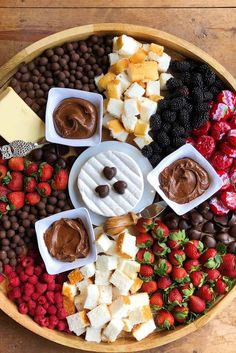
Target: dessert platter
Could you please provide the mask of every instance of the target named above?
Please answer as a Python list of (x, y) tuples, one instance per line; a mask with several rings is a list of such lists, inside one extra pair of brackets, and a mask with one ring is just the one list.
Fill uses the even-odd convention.
[(101, 352), (138, 351), (157, 347), (189, 334), (205, 324), (222, 310), (236, 297), (236, 81), (220, 64), (196, 47), (169, 34), (145, 27), (120, 24), (99, 24), (70, 29), (45, 38), (20, 52), (0, 69), (0, 119), (1, 123), (0, 168), (0, 308), (16, 321), (30, 330), (57, 343), (84, 350)]

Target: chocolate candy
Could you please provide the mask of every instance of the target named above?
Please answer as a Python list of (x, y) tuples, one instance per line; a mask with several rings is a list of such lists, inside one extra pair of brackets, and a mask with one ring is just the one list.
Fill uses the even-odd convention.
[(189, 229), (187, 232), (188, 237), (192, 240), (200, 240), (201, 238), (201, 232), (197, 230), (192, 228), (193, 229)]
[(117, 182), (113, 184), (114, 190), (119, 194), (124, 194), (125, 192), (126, 187), (127, 189), (127, 183), (124, 181), (119, 180), (118, 182), (117, 180)]
[(106, 166), (105, 168), (104, 166), (103, 173), (106, 179), (107, 178), (109, 180), (111, 180), (116, 174), (117, 173), (117, 169), (114, 167), (110, 167)]
[(234, 241), (235, 242), (231, 242), (227, 248), (227, 251), (234, 254), (236, 253), (236, 242)]
[(206, 222), (203, 226), (202, 230), (204, 231), (202, 232), (211, 233), (215, 233), (215, 227), (213, 222), (207, 221), (209, 222)]
[(203, 237), (202, 240), (203, 243), (205, 247), (212, 248), (216, 247), (216, 243), (217, 244), (215, 239), (212, 237), (208, 235), (207, 235)]
[(229, 229), (229, 235), (234, 238), (236, 238), (236, 224), (232, 225)]
[(197, 225), (203, 222), (203, 216), (199, 213), (195, 211), (194, 211), (190, 213), (190, 218), (192, 222), (192, 224)]
[(108, 196), (109, 192), (109, 186), (107, 185), (100, 185), (95, 188), (95, 192), (99, 195), (100, 198), (106, 198), (104, 197)]
[(224, 232), (220, 232), (216, 234), (215, 237), (217, 240), (225, 244), (228, 244), (229, 242), (229, 234)]

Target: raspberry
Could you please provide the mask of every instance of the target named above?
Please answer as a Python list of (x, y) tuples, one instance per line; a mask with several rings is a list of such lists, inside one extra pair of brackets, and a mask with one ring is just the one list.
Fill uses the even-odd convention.
[(31, 300), (31, 297), (27, 295), (23, 295), (22, 298), (24, 302), (29, 302), (27, 301)]
[(57, 313), (57, 309), (55, 305), (49, 305), (48, 309), (47, 310), (48, 314), (53, 315), (55, 315)]
[(36, 301), (37, 301), (40, 295), (39, 293), (35, 292), (31, 295), (31, 297), (32, 299)]
[(38, 303), (43, 306), (44, 306), (47, 301), (46, 297), (42, 295), (38, 298)]
[(29, 310), (35, 310), (36, 306), (36, 302), (35, 301), (31, 299), (31, 300), (28, 301), (27, 304)]
[(60, 320), (56, 326), (56, 328), (60, 331), (64, 331), (66, 329), (67, 325), (65, 320)]
[(230, 178), (228, 173), (226, 171), (222, 170), (218, 170), (216, 171), (219, 176), (221, 179), (223, 183), (223, 184), (220, 190), (226, 190), (231, 186), (230, 182)]
[(35, 266), (34, 270), (34, 274), (39, 277), (42, 273), (43, 271), (43, 269), (39, 266)]
[(46, 293), (46, 297), (47, 299), (50, 303), (54, 303), (54, 292), (50, 291), (47, 291)]
[(62, 305), (63, 299), (63, 298), (60, 292), (56, 292), (54, 297), (55, 303), (57, 307)]
[(19, 305), (18, 310), (21, 314), (27, 314), (28, 312), (28, 308), (26, 304), (23, 303)]
[(58, 317), (57, 319), (56, 315), (52, 314), (54, 315), (50, 315), (49, 319), (49, 323), (48, 328), (53, 329), (56, 327), (59, 322)]
[(62, 284), (55, 284), (55, 292), (61, 292), (62, 290)]
[(203, 135), (204, 136), (200, 136), (197, 140), (195, 147), (206, 159), (209, 159), (214, 151), (215, 149), (215, 142), (213, 138), (211, 136)]
[(59, 310), (58, 308), (57, 316), (59, 319), (63, 319), (66, 318), (67, 314), (64, 308), (60, 308)]
[(42, 305), (37, 305), (35, 309), (35, 315), (44, 316), (46, 313), (46, 311)]
[(3, 272), (7, 275), (8, 275), (13, 272), (13, 269), (10, 265), (6, 264), (5, 266), (4, 264), (4, 268)]
[(47, 274), (49, 273), (44, 273), (42, 276), (42, 280), (47, 283), (51, 283), (54, 282), (55, 278), (55, 276), (53, 275)]
[(25, 283), (23, 288), (24, 294), (30, 296), (34, 293), (35, 289), (33, 285), (29, 283)]
[(21, 297), (21, 291), (19, 287), (15, 287), (9, 291), (8, 294), (9, 299), (10, 299), (14, 301), (16, 299), (17, 299)]
[(17, 276), (16, 272), (12, 271), (13, 272), (10, 272), (7, 276), (9, 280), (14, 278), (17, 277)]
[(30, 257), (27, 256), (23, 258), (22, 261), (22, 266), (24, 267), (28, 267), (33, 265), (33, 259)]
[(66, 280), (67, 282), (67, 275), (63, 274), (65, 273), (61, 273), (59, 274), (58, 274), (56, 278), (56, 282), (59, 284), (63, 284)]
[(25, 268), (25, 274), (29, 275), (27, 276), (32, 276), (34, 272), (34, 267), (32, 266), (27, 266), (29, 267)]
[(210, 114), (211, 119), (217, 121), (224, 121), (228, 119), (231, 113), (230, 109), (226, 104), (222, 103), (215, 103), (211, 109)]
[(38, 283), (38, 277), (35, 275), (33, 275), (28, 278), (28, 282), (34, 285), (37, 283)]
[(232, 164), (233, 162), (233, 158), (230, 157), (223, 153), (219, 151), (216, 151), (211, 158), (211, 163), (213, 167), (217, 170), (225, 170), (229, 168)]
[(9, 280), (9, 285), (12, 287), (17, 287), (21, 284), (20, 283), (19, 277), (14, 277)]
[(16, 272), (19, 276), (20, 274), (20, 272), (21, 274), (24, 270), (22, 266), (20, 265), (19, 264), (16, 268)]
[(1, 283), (5, 280), (5, 276), (4, 275), (0, 273), (0, 283)]
[(48, 291), (54, 291), (56, 286), (57, 285), (53, 282), (51, 283), (49, 283), (48, 286)]
[(36, 291), (39, 295), (40, 294), (44, 293), (47, 289), (47, 284), (41, 283), (37, 283), (35, 286)]

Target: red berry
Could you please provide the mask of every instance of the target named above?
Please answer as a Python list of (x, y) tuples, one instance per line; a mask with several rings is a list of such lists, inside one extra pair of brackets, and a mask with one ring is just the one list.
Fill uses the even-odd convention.
[(3, 272), (7, 275), (8, 275), (13, 272), (13, 269), (10, 265), (6, 264), (5, 266), (4, 264), (4, 268)]
[(19, 209), (23, 207), (25, 203), (25, 194), (23, 192), (19, 191), (15, 191), (8, 193), (7, 197), (11, 209), (14, 210)]
[(62, 319), (66, 318), (67, 314), (64, 308), (59, 308), (61, 309), (58, 309), (57, 313), (57, 317), (60, 319)]
[(36, 182), (35, 178), (31, 177), (25, 177), (24, 180), (24, 190), (27, 192), (33, 192), (35, 190), (36, 186)]
[(168, 254), (168, 258), (171, 264), (175, 266), (182, 266), (182, 265), (186, 258), (185, 252), (183, 250), (179, 249), (174, 249)]
[(154, 239), (149, 234), (145, 233), (140, 233), (140, 234), (136, 236), (136, 246), (139, 248), (148, 248), (152, 246), (154, 241)]
[(22, 266), (24, 267), (28, 267), (33, 265), (34, 263), (32, 258), (28, 256), (25, 256), (22, 260)]
[(168, 300), (169, 304), (176, 305), (180, 305), (183, 300), (182, 294), (181, 294), (177, 288), (173, 288), (173, 290), (172, 288), (168, 295)]
[(27, 314), (28, 312), (28, 308), (26, 304), (25, 303), (21, 303), (18, 308), (18, 311), (22, 314)]
[(34, 292), (35, 290), (35, 287), (30, 283), (26, 283), (24, 286), (24, 290), (23, 288), (25, 295), (31, 296)]
[(213, 300), (213, 291), (211, 287), (207, 284), (205, 284), (200, 288), (199, 288), (196, 294), (198, 296), (202, 299), (207, 302), (209, 302)]
[(156, 282), (152, 280), (153, 281), (145, 282), (143, 283), (141, 289), (142, 291), (147, 293), (150, 294), (154, 293), (157, 289), (157, 284)]
[(199, 136), (206, 135), (209, 130), (211, 126), (211, 125), (210, 121), (207, 121), (207, 122), (202, 125), (202, 126), (198, 128), (194, 128), (192, 131), (192, 132), (195, 136)]
[(19, 287), (15, 287), (11, 289), (8, 293), (9, 298), (14, 300), (20, 298), (21, 296), (21, 291)]
[(40, 276), (43, 271), (41, 267), (39, 266), (35, 266), (34, 270), (34, 274), (38, 277)]
[(137, 230), (142, 233), (145, 233), (149, 231), (153, 228), (154, 224), (155, 224), (152, 218), (139, 218), (135, 227), (136, 227)]
[(225, 190), (227, 191), (223, 191), (220, 196), (220, 199), (225, 207), (230, 210), (236, 210), (236, 191), (229, 191)]
[(56, 306), (54, 305), (49, 305), (48, 309), (47, 310), (48, 314), (52, 315), (56, 314), (57, 310)]
[(233, 254), (228, 254), (230, 253), (223, 255), (222, 258), (222, 265), (223, 269), (227, 270), (231, 270), (236, 268), (236, 256)]
[(210, 117), (212, 120), (219, 121), (224, 121), (228, 119), (231, 113), (230, 109), (226, 104), (219, 102), (221, 103), (215, 103), (212, 107), (210, 111)]
[(229, 124), (227, 122), (223, 121), (218, 121), (220, 122), (215, 122), (212, 124), (211, 131), (211, 136), (217, 141), (221, 140), (225, 135), (231, 128)]
[(227, 140), (232, 146), (236, 147), (236, 129), (232, 129), (228, 132), (227, 136)]
[(150, 281), (152, 278), (154, 274), (154, 270), (153, 267), (143, 264), (145, 265), (141, 265), (139, 273), (140, 276), (143, 281)]
[(37, 305), (35, 309), (35, 315), (44, 316), (46, 313), (46, 311), (42, 305)]
[(25, 195), (25, 199), (27, 203), (31, 205), (35, 205), (40, 202), (40, 198), (41, 199), (39, 194), (36, 192), (30, 192), (32, 193), (28, 193)]
[(209, 205), (212, 212), (217, 215), (222, 216), (228, 213), (229, 211), (229, 209), (225, 207), (223, 203), (216, 197), (212, 197), (209, 201)]
[(225, 170), (229, 168), (232, 164), (233, 163), (233, 159), (234, 158), (230, 157), (224, 153), (219, 151), (218, 151), (214, 153), (211, 159), (211, 163), (213, 167), (217, 170)]
[(47, 300), (51, 303), (54, 303), (54, 292), (51, 291), (47, 291), (45, 295), (46, 295)]
[(66, 321), (64, 320), (60, 320), (56, 326), (57, 330), (60, 331), (65, 331), (67, 327)]
[(136, 256), (136, 260), (140, 263), (147, 264), (152, 264), (154, 262), (155, 258), (155, 257), (151, 250), (145, 249), (141, 249), (137, 252)]
[(31, 298), (35, 301), (37, 301), (40, 295), (39, 293), (35, 292), (31, 295)]
[(228, 172), (223, 170), (218, 170), (216, 171), (219, 176), (221, 179), (223, 183), (223, 185), (220, 190), (226, 190), (231, 186), (230, 182), (230, 178)]
[(216, 293), (220, 295), (221, 295), (225, 294), (228, 290), (228, 286), (227, 285), (223, 279), (219, 278), (220, 279), (217, 279), (215, 286)]
[(159, 310), (164, 306), (164, 302), (162, 293), (160, 291), (156, 291), (158, 292), (153, 293), (150, 298), (150, 303), (151, 307), (154, 311)]
[(169, 252), (170, 252), (169, 246), (168, 248), (166, 244), (166, 243), (155, 242), (155, 244), (154, 244), (152, 249), (153, 253), (157, 256), (164, 256)]
[(208, 248), (201, 256), (199, 260), (202, 265), (203, 263), (204, 267), (211, 268), (216, 268), (220, 266), (221, 260), (221, 256), (218, 254), (216, 249), (214, 248)]
[(35, 286), (36, 291), (39, 295), (40, 294), (44, 293), (47, 289), (47, 284), (41, 283), (37, 283)]
[(12, 287), (16, 287), (20, 286), (20, 281), (19, 277), (14, 277), (9, 280), (9, 285)]
[(165, 224), (158, 220), (157, 220), (155, 225), (154, 226), (152, 230), (152, 236), (157, 239), (160, 240), (162, 240), (168, 237), (169, 233), (170, 233), (168, 228)]
[(36, 175), (38, 171), (38, 167), (37, 163), (32, 162), (28, 160), (25, 160), (24, 163), (24, 167), (25, 167), (24, 171), (25, 175), (29, 176), (34, 175)]
[(31, 266), (29, 266), (26, 268), (25, 269), (25, 274), (29, 275), (27, 276), (32, 276), (34, 272), (34, 268), (31, 264)]
[(156, 282), (157, 284), (157, 288), (160, 289), (166, 290), (167, 289), (171, 286), (172, 282), (170, 278), (168, 276), (164, 276), (162, 277), (158, 277)]
[(208, 280), (206, 281), (213, 282), (220, 277), (220, 272), (216, 269), (205, 269), (204, 271), (207, 275), (206, 279)]
[(198, 260), (196, 259), (191, 259), (184, 262), (184, 267), (187, 272), (190, 273), (194, 271), (196, 271), (200, 268), (200, 264)]
[(23, 272), (19, 274), (20, 281), (22, 282), (26, 282), (29, 278), (30, 277)]
[(184, 268), (180, 267), (174, 267), (172, 270), (171, 275), (172, 279), (177, 282), (180, 283), (188, 282), (189, 280), (189, 276)]
[(50, 196), (50, 195), (52, 191), (51, 187), (48, 182), (40, 182), (37, 186), (37, 190), (39, 194), (43, 197), (45, 197)]
[(227, 142), (222, 142), (220, 145), (220, 150), (224, 153), (229, 157), (234, 158), (236, 158), (236, 147), (232, 145), (231, 145)]
[(52, 187), (57, 190), (65, 190), (67, 188), (68, 180), (68, 171), (65, 169), (61, 169), (55, 174), (54, 178), (52, 182)]
[(228, 90), (224, 90), (218, 94), (217, 98), (217, 102), (226, 104), (229, 108), (231, 112), (233, 112), (235, 108), (236, 102), (236, 97), (235, 93), (232, 92)]
[(193, 295), (189, 297), (189, 308), (192, 312), (197, 313), (201, 313), (205, 310), (206, 306), (205, 302), (200, 298), (197, 296)]
[(172, 249), (179, 249), (184, 243), (185, 245), (186, 239), (186, 234), (184, 230), (174, 230), (176, 231), (171, 231), (167, 240), (167, 245)]
[(24, 169), (24, 158), (22, 157), (12, 157), (8, 162), (8, 166), (11, 170), (16, 171), (23, 171)]
[(171, 272), (172, 270), (172, 266), (170, 262), (165, 259), (159, 259), (157, 263), (154, 266), (154, 270), (155, 274), (159, 275), (160, 276), (165, 276)]
[(196, 142), (195, 147), (206, 159), (209, 159), (213, 153), (215, 149), (215, 141), (213, 138), (213, 137), (207, 135), (203, 135), (199, 137)]
[(40, 181), (47, 181), (51, 179), (53, 174), (53, 167), (47, 163), (44, 162), (39, 165), (39, 169), (38, 169)]
[(201, 255), (202, 251), (203, 253), (204, 246), (202, 242), (198, 240), (192, 240), (185, 244), (184, 250), (186, 255), (191, 259), (198, 259)]
[(60, 320), (56, 317), (57, 316), (53, 314), (49, 316), (49, 323), (48, 328), (53, 329), (56, 327), (59, 321)]
[(175, 321), (179, 322), (177, 323), (182, 323), (186, 322), (189, 312), (189, 311), (188, 307), (184, 306), (176, 306), (173, 311), (173, 314)]
[(156, 325), (160, 328), (170, 329), (174, 324), (174, 319), (173, 315), (169, 312), (165, 310), (161, 310), (157, 312), (157, 317), (156, 315), (155, 321)]
[(55, 275), (51, 275), (47, 273), (44, 273), (42, 276), (42, 280), (47, 283), (51, 283), (54, 282), (55, 279)]
[(29, 277), (28, 282), (34, 285), (38, 282), (38, 277), (35, 275), (33, 275)]
[(48, 327), (49, 323), (49, 318), (45, 317), (41, 317), (43, 318), (40, 318), (38, 324), (43, 327)]

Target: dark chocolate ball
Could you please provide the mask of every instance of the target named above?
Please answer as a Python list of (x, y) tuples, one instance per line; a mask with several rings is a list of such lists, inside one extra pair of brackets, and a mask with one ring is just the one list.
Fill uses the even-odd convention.
[(215, 248), (217, 243), (216, 244), (216, 240), (212, 237), (208, 235), (207, 235), (203, 237), (202, 240), (203, 243), (205, 247), (210, 248)]

